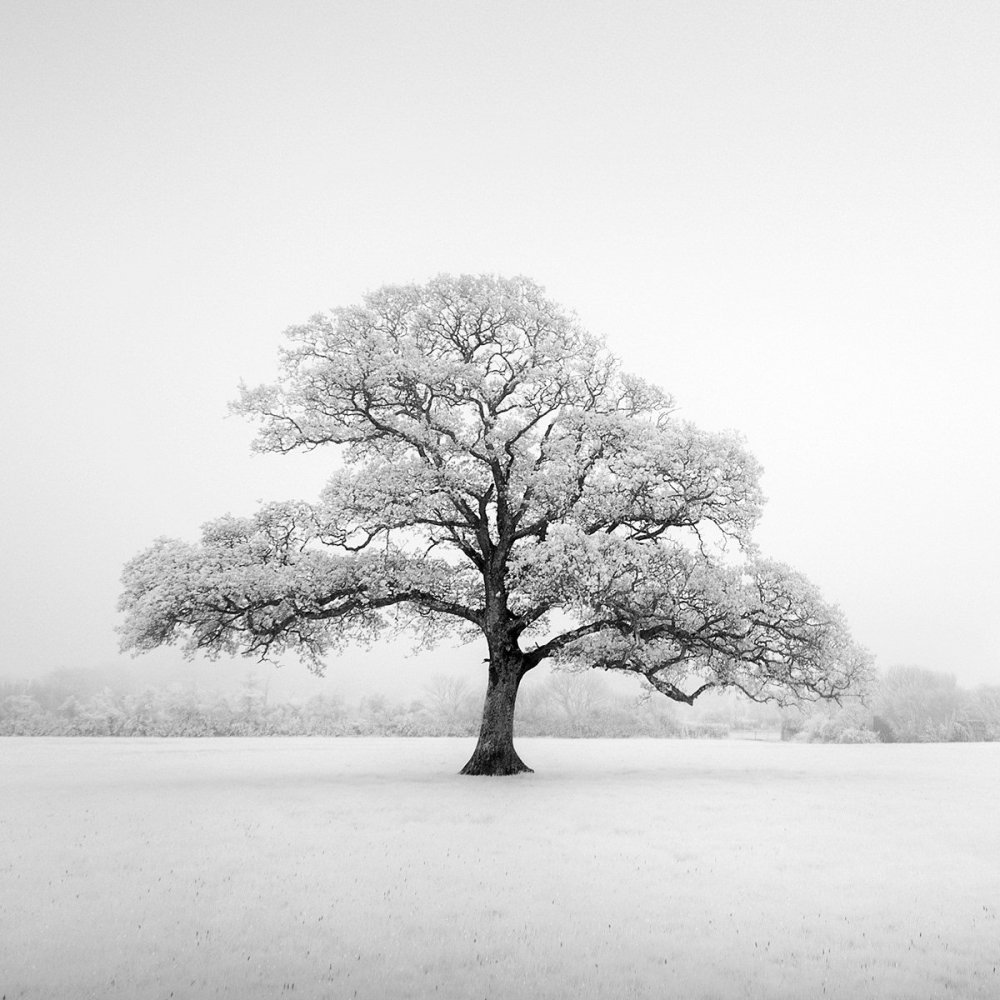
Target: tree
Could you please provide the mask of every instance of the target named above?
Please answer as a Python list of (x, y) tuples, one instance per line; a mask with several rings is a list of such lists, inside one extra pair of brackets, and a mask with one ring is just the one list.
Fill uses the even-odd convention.
[(762, 508), (758, 466), (735, 433), (709, 433), (675, 417), (669, 395), (625, 371), (604, 346), (525, 278), (441, 276), (423, 286), (388, 286), (368, 295), (360, 305), (317, 315), (288, 331), (277, 383), (242, 389), (233, 409), (257, 422), (256, 450), (280, 453), (329, 447), (341, 462), (317, 502), (271, 502), (249, 517), (226, 516), (205, 524), (199, 544), (162, 539), (127, 563), (124, 574), (122, 647), (137, 652), (180, 641), (188, 653), (240, 653), (265, 659), (293, 649), (318, 673), (324, 657), (347, 641), (371, 641), (388, 629), (412, 629), (425, 641), (486, 638), (488, 683), (478, 744), (463, 774), (509, 774), (528, 770), (514, 750), (512, 726), (518, 686), (529, 671), (546, 659), (634, 673), (669, 699), (690, 704), (709, 688), (739, 689), (754, 700), (837, 698), (852, 689), (868, 670), (868, 657), (851, 642), (841, 615), (798, 573), (758, 555), (750, 536)]
[(889, 669), (879, 683), (875, 704), (881, 723), (890, 727), (894, 740), (902, 742), (929, 742), (950, 740), (960, 706), (960, 695), (954, 675), (934, 671), (916, 666), (897, 665)]
[(609, 694), (607, 685), (603, 678), (593, 673), (579, 674), (568, 671), (553, 672), (546, 685), (545, 694), (549, 702), (556, 711), (559, 720), (574, 734), (579, 733), (590, 717), (608, 702)]
[(457, 677), (447, 674), (437, 673), (424, 685), (423, 692), (427, 711), (434, 723), (443, 728), (448, 735), (463, 735), (474, 723), (475, 701), (467, 680), (463, 677)]

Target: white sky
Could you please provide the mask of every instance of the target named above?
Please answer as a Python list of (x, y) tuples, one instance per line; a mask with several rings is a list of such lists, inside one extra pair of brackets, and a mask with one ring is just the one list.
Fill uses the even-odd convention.
[[(439, 272), (527, 273), (607, 339), (629, 365), (675, 394), (683, 415), (711, 428), (738, 427), (764, 466), (769, 505), (758, 537), (765, 551), (808, 573), (843, 609), (882, 667), (905, 661), (956, 673), (964, 683), (998, 682), (1000, 430), (995, 401), (1000, 361), (1000, 6), (992, 2), (654, 3), (75, 3), (27, 0), (0, 8), (0, 328), (2, 332), (1, 677), (116, 662), (117, 585), (122, 563), (160, 534), (194, 538), (202, 521), (271, 498), (316, 497), (328, 460), (249, 455), (250, 427), (225, 413), (239, 379), (270, 381), (282, 330), (324, 307), (350, 304), (381, 283), (424, 280)], [(395, 649), (359, 658), (387, 690), (397, 672)], [(479, 652), (467, 648), (423, 663), (482, 669)]]

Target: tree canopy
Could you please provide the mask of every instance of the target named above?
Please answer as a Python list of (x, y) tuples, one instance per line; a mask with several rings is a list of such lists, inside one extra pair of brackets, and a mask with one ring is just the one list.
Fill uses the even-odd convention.
[(371, 642), (386, 630), (411, 629), (427, 642), (486, 637), (490, 678), (479, 743), (465, 773), (511, 773), (527, 769), (512, 747), (512, 720), (518, 684), (542, 660), (635, 673), (668, 698), (689, 703), (708, 688), (734, 688), (757, 700), (836, 698), (855, 689), (868, 672), (869, 657), (852, 642), (842, 615), (800, 573), (760, 556), (751, 537), (762, 507), (758, 465), (734, 432), (707, 432), (676, 416), (671, 398), (651, 383), (627, 373), (605, 346), (526, 278), (441, 276), (424, 285), (388, 286), (366, 296), (362, 304), (318, 314), (288, 331), (277, 383), (243, 388), (234, 409), (257, 423), (256, 449), (280, 453), (329, 447), (339, 461), (318, 502), (270, 502), (248, 517), (227, 516), (205, 524), (199, 543), (162, 539), (126, 564), (121, 602), (123, 647), (137, 652), (180, 641), (187, 653), (239, 653), (268, 659), (291, 649), (320, 673), (326, 656), (347, 641)]

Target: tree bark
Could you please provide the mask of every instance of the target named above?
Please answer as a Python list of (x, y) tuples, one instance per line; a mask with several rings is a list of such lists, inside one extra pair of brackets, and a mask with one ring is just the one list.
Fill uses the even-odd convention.
[(502, 663), (496, 666), (491, 662), (487, 690), (480, 733), (478, 743), (472, 756), (460, 773), (468, 775), (502, 776), (533, 771), (518, 757), (513, 744), (513, 725), (516, 696), (523, 671), (518, 663)]

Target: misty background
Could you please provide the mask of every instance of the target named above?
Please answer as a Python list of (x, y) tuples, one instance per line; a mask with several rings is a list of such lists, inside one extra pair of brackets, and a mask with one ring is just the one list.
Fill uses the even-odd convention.
[(161, 535), (193, 539), (204, 521), (272, 499), (316, 497), (332, 467), (332, 455), (252, 456), (250, 425), (226, 413), (239, 381), (273, 381), (282, 330), (321, 309), (353, 303), (381, 284), (423, 281), (440, 272), (529, 274), (638, 372), (675, 395), (679, 415), (710, 429), (738, 428), (763, 466), (768, 505), (756, 537), (763, 551), (803, 571), (845, 610), (856, 636), (882, 667), (912, 663), (972, 685), (1000, 683), (999, 578), (1000, 425), (995, 403), (1000, 357), (1000, 67), (1000, 9), (994, 3), (278, 3), (68, 4), (40, 1), (0, 9), (0, 329), (3, 333), (0, 510), (1, 679), (38, 678), (58, 668), (132, 669), (149, 681), (245, 686), (248, 670), (282, 695), (417, 696), (442, 672), (485, 686), (482, 649), (472, 645), (411, 657), (406, 640), (333, 658), (322, 681), (289, 658), (279, 672), (244, 661), (182, 665), (178, 652), (164, 649), (131, 662), (117, 652), (116, 607), (122, 563)]

